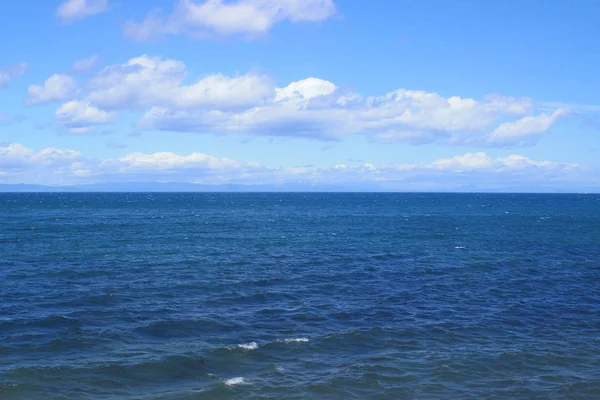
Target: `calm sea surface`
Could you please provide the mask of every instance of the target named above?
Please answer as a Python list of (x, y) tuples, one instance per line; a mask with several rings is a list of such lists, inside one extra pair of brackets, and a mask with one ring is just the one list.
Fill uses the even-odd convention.
[(80, 194), (0, 194), (0, 399), (560, 399), (600, 399), (600, 195), (409, 194)]

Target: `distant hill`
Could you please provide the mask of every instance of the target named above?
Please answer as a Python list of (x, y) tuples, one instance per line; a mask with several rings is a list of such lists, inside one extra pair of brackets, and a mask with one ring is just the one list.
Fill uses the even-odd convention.
[(76, 191), (73, 187), (69, 186), (49, 186), (26, 184), (0, 184), (0, 192), (67, 192)]
[(111, 183), (86, 184), (67, 186), (52, 186), (21, 184), (0, 184), (0, 192), (295, 192), (326, 191), (330, 192), (351, 191), (382, 191), (382, 189), (373, 185), (324, 185), (290, 184), (251, 185), (233, 184), (200, 184), (176, 182), (161, 183), (159, 182), (115, 182)]
[(596, 186), (584, 187), (564, 188), (541, 186), (524, 188), (520, 187), (506, 187), (484, 188), (473, 185), (458, 185), (454, 188), (442, 190), (420, 189), (398, 185), (394, 189), (374, 183), (356, 184), (309, 184), (297, 183), (254, 185), (232, 184), (200, 184), (180, 182), (113, 182), (109, 183), (85, 184), (65, 186), (54, 186), (23, 184), (0, 184), (0, 192), (436, 192), (477, 193), (600, 193), (600, 188)]

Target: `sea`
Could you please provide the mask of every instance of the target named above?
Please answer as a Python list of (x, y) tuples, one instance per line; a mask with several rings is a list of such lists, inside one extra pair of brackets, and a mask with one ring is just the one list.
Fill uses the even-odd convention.
[(600, 399), (600, 194), (300, 193), (0, 193), (0, 400), (64, 399)]

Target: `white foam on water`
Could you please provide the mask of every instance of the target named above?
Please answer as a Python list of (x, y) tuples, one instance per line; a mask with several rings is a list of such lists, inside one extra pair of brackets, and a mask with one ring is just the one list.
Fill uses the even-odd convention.
[(276, 371), (280, 373), (283, 373), (285, 371), (284, 368), (278, 365), (276, 367)]
[(303, 342), (309, 342), (309, 339), (307, 338), (301, 337), (303, 338), (291, 338), (280, 340), (278, 341), (286, 343)]
[(249, 383), (242, 377), (233, 377), (235, 378), (231, 378), (224, 381), (225, 385), (229, 386), (240, 385), (244, 385)]
[(249, 342), (251, 343), (243, 344), (238, 344), (237, 347), (246, 350), (254, 350), (258, 348), (258, 344), (255, 342)]
[(455, 246), (455, 249), (466, 249), (466, 247), (464, 246)]

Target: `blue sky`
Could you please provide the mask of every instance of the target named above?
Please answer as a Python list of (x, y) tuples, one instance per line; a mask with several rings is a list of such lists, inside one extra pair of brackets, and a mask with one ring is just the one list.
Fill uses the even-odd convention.
[(600, 1), (432, 1), (284, 0), (157, 0), (140, 2), (111, 0), (25, 1), (6, 3), (0, 16), (0, 114), (0, 183), (70, 184), (121, 181), (169, 181), (209, 183), (339, 185), (379, 187), (386, 190), (450, 190), (466, 186), (483, 189), (548, 188), (577, 191), (600, 191), (600, 113), (598, 67), (600, 63), (599, 27)]

